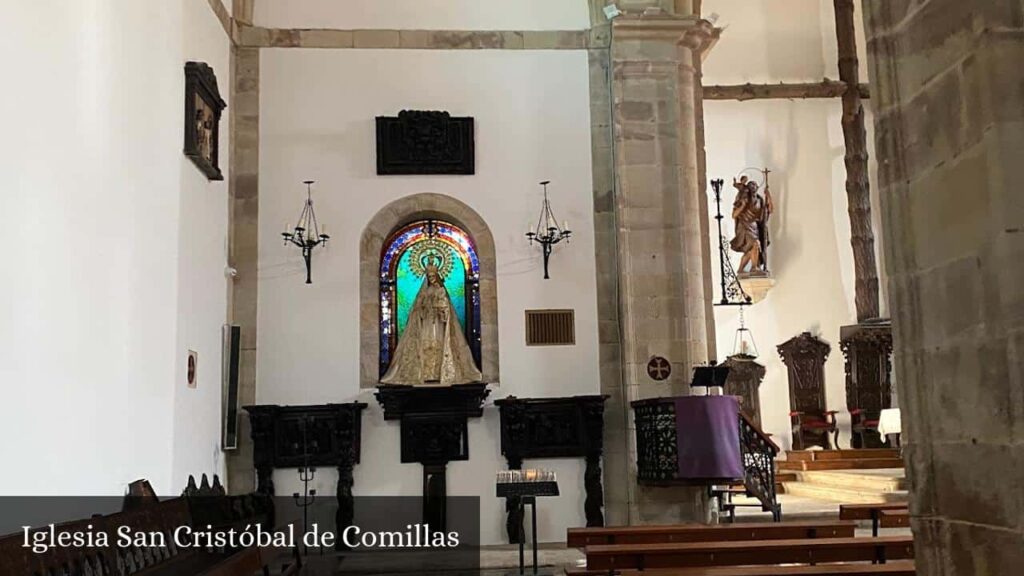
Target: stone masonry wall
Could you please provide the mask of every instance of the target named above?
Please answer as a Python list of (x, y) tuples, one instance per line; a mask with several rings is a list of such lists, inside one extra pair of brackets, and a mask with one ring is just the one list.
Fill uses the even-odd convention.
[(1024, 199), (1017, 176), (1024, 153), (1024, 12), (1021, 0), (864, 0), (879, 162), (883, 221), (894, 330), (896, 370), (903, 416), (918, 575), (1002, 575), (1019, 573), (1024, 563), (1024, 366)]

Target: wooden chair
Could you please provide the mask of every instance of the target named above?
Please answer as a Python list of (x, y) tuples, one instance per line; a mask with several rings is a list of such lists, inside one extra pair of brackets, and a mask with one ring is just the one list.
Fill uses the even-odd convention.
[(789, 385), (793, 450), (802, 450), (814, 445), (820, 446), (825, 449), (832, 449), (833, 444), (838, 448), (838, 429), (836, 425), (835, 412), (827, 410), (824, 376), (824, 365), (831, 348), (829, 344), (807, 332), (805, 332), (776, 347), (787, 368)]
[(891, 377), (891, 361), (892, 343), (891, 324), (887, 322), (873, 324), (861, 324), (842, 327), (840, 345), (845, 360), (844, 364), (846, 376), (846, 404), (851, 416), (852, 448), (882, 448), (884, 441), (878, 431), (881, 410), (891, 407), (892, 394)]

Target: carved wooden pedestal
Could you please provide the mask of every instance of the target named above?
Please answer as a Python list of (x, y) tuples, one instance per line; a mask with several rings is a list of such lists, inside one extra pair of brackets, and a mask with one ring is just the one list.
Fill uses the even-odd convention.
[(424, 509), (423, 522), (436, 531), (446, 531), (446, 467), (448, 462), (468, 460), (468, 418), (482, 416), (484, 401), (490, 392), (485, 383), (441, 387), (419, 387), (396, 385), (380, 385), (375, 396), (383, 409), (385, 420), (401, 420), (401, 463), (419, 463), (423, 465), (423, 487)]
[(361, 447), (361, 415), (367, 404), (354, 402), (349, 404), (333, 404), (306, 406), (257, 405), (243, 407), (250, 415), (251, 436), (254, 446), (254, 463), (257, 474), (257, 493), (274, 496), (272, 473), (275, 468), (297, 468), (305, 466), (334, 466), (338, 469), (336, 527), (339, 533), (352, 524), (354, 505), (352, 493), (353, 479), (353, 466), (359, 462)]
[[(510, 469), (521, 469), (525, 458), (554, 458), (577, 457), (585, 458), (584, 484), (586, 495), (584, 506), (588, 527), (604, 526), (600, 459), (603, 449), (603, 421), (604, 403), (608, 396), (594, 395), (556, 398), (521, 399), (511, 396), (494, 402), (501, 410), (501, 449)], [(522, 508), (517, 498), (508, 498), (506, 502), (507, 514), (507, 533), (511, 543), (521, 542), (523, 537)]]
[(759, 388), (766, 374), (766, 368), (749, 356), (734, 355), (729, 357), (721, 364), (729, 368), (729, 372), (724, 388), (725, 394), (740, 397), (740, 410), (752, 421), (757, 428), (761, 429), (761, 419), (759, 393)]
[(878, 423), (883, 409), (891, 408), (892, 393), (891, 374), (892, 332), (889, 320), (841, 327), (841, 338), (840, 347), (845, 359), (847, 407), (851, 414), (852, 439), (851, 444), (853, 448), (879, 448), (883, 446), (883, 440), (878, 432)]

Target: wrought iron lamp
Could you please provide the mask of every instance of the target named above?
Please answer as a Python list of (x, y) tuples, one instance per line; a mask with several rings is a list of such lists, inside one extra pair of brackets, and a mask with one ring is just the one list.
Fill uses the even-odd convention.
[(293, 230), (289, 231), (285, 224), (285, 230), (282, 234), (286, 246), (290, 243), (301, 249), (306, 268), (306, 284), (311, 284), (311, 262), (313, 249), (321, 245), (325, 246), (330, 237), (318, 224), (313, 207), (313, 202), (311, 198), (311, 186), (315, 181), (303, 181), (307, 186), (307, 199), (298, 221)]
[(757, 348), (751, 331), (745, 326), (744, 309), (742, 304), (739, 309), (739, 327), (737, 330), (734, 341), (733, 355), (746, 359), (755, 359), (758, 355)]
[(568, 221), (566, 220), (560, 227), (554, 215), (548, 197), (547, 186), (551, 181), (544, 181), (540, 183), (544, 190), (544, 198), (541, 211), (536, 224), (528, 224), (528, 230), (526, 236), (531, 244), (535, 241), (540, 244), (543, 252), (544, 274), (544, 279), (549, 279), (549, 259), (554, 245), (564, 240), (568, 243), (572, 234), (568, 227)]

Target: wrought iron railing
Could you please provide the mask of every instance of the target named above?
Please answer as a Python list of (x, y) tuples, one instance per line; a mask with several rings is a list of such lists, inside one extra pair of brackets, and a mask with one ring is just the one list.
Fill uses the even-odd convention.
[(642, 483), (662, 483), (674, 481), (678, 474), (677, 430), (675, 419), (675, 404), (669, 399), (651, 399), (633, 402), (637, 450), (637, 480)]
[(781, 521), (781, 507), (777, 500), (777, 495), (775, 473), (775, 458), (779, 451), (779, 447), (745, 415), (741, 411), (739, 420), (741, 452), (744, 469), (744, 486), (748, 494), (757, 499), (761, 504), (763, 510), (771, 513), (775, 521)]

